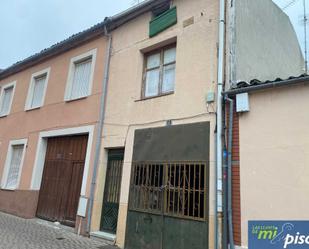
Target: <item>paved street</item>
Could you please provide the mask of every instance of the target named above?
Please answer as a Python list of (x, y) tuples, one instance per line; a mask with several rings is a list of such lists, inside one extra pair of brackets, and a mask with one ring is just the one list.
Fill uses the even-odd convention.
[(115, 248), (97, 241), (79, 236), (66, 229), (63, 229), (53, 225), (52, 223), (48, 223), (37, 219), (27, 220), (6, 214), (0, 212), (0, 249), (64, 249), (108, 249)]

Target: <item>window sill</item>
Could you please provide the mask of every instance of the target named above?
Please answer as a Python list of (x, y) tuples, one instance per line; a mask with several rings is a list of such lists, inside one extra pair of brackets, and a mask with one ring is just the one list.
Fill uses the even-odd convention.
[(26, 112), (39, 109), (41, 108), (41, 106), (37, 106), (39, 107), (27, 108), (25, 110)]
[(16, 188), (1, 188), (2, 191), (8, 191), (12, 192), (16, 190)]
[(174, 91), (173, 91), (171, 92), (170, 92), (154, 96), (148, 97), (144, 97), (138, 100), (135, 100), (135, 102), (137, 102), (149, 100), (162, 97), (174, 94)]
[(64, 101), (68, 103), (73, 102), (79, 100), (86, 99), (89, 95), (85, 96), (84, 96), (72, 99), (65, 99)]

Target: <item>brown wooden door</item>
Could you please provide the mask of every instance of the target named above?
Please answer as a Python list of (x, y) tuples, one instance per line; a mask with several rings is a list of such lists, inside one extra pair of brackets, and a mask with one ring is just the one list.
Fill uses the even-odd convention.
[(38, 217), (52, 221), (58, 221), (66, 225), (75, 226), (76, 215), (77, 211), (83, 175), (86, 152), (88, 137), (87, 135), (83, 135), (79, 136), (72, 136), (49, 138), (48, 141), (43, 174), (39, 197), (37, 212)]

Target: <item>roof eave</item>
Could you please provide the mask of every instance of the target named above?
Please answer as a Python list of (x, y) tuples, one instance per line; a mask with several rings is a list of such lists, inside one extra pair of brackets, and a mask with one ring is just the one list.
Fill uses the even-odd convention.
[(65, 40), (40, 52), (21, 61), (16, 63), (9, 67), (0, 71), (0, 80), (1, 80), (21, 71), (38, 64), (78, 46), (96, 38), (101, 35), (104, 35), (106, 26), (109, 31), (111, 31), (115, 29), (129, 21), (145, 13), (150, 10), (167, 2), (170, 2), (170, 0), (148, 0), (150, 1), (145, 1), (125, 11), (111, 17), (106, 18), (104, 21), (98, 24), (93, 27), (88, 29)]
[(150, 1), (145, 1), (125, 11), (111, 17), (106, 18), (109, 20), (108, 26), (108, 30), (110, 31), (115, 29), (129, 21), (159, 6), (168, 2), (171, 2), (171, 0), (148, 0)]
[(262, 83), (258, 85), (256, 85), (245, 87), (233, 89), (227, 90), (229, 91), (224, 92), (224, 95), (231, 96), (242, 93), (248, 93), (257, 91), (262, 90), (270, 89), (275, 88), (286, 86), (299, 84), (306, 83), (306, 82), (309, 83), (309, 76), (304, 76), (306, 77), (301, 77), (290, 79), (279, 81), (270, 82), (266, 83)]
[(70, 38), (45, 50), (27, 58), (26, 59), (16, 63), (6, 69), (3, 69), (0, 73), (0, 80), (1, 80), (30, 67), (36, 65), (45, 61), (53, 57), (65, 52), (69, 50), (85, 43), (98, 37), (104, 33), (104, 23), (100, 23), (102, 24), (96, 25), (94, 29), (91, 28), (88, 30)]

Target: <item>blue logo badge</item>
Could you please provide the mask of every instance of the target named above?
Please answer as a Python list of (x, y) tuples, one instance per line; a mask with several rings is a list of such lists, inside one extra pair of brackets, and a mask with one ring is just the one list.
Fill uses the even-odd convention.
[(309, 221), (248, 221), (248, 234), (249, 244), (248, 249), (309, 249)]

